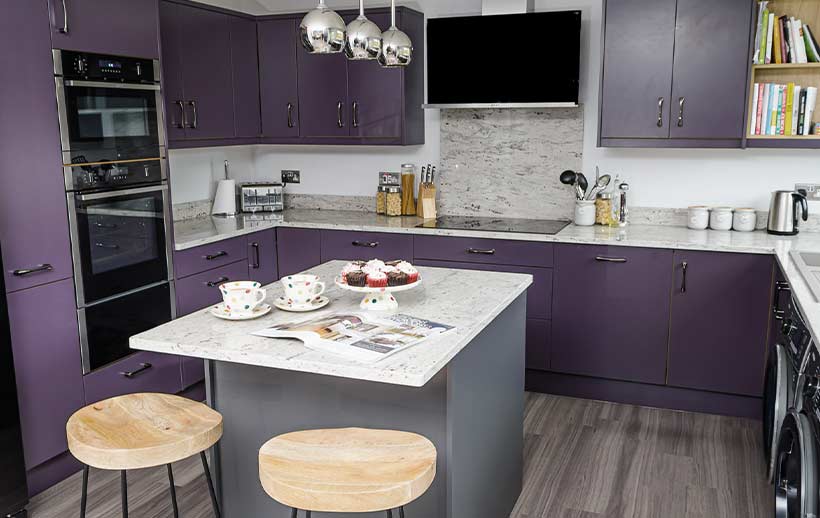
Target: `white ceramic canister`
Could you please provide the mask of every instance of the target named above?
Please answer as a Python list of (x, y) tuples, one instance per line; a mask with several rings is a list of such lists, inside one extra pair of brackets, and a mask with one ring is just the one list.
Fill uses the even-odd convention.
[(574, 219), (575, 225), (582, 226), (594, 226), (596, 213), (594, 200), (576, 200)]
[(702, 230), (708, 228), (709, 222), (709, 209), (705, 206), (690, 206), (688, 209), (688, 216), (687, 225), (689, 229)]
[(733, 228), (735, 231), (750, 232), (755, 230), (757, 217), (755, 209), (749, 208), (739, 208), (734, 210), (733, 221)]
[(733, 210), (731, 207), (712, 207), (709, 220), (710, 228), (717, 230), (729, 230), (732, 228)]

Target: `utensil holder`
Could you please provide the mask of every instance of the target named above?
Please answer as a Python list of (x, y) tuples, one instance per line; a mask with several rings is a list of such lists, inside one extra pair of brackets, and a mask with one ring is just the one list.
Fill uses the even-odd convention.
[(591, 200), (577, 200), (576, 203), (574, 215), (574, 223), (578, 226), (590, 226), (594, 225), (596, 215), (595, 202)]
[(437, 217), (436, 202), (436, 188), (433, 184), (425, 183), (421, 183), (419, 189), (417, 211), (418, 216), (425, 219), (434, 219)]

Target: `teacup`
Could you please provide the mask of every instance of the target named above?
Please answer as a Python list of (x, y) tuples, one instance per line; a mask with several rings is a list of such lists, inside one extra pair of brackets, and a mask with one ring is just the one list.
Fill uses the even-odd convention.
[(251, 314), (266, 299), (266, 291), (262, 289), (259, 282), (251, 281), (237, 281), (221, 284), (219, 287), (223, 297), (223, 301), (227, 309), (232, 313), (241, 314)]
[(319, 280), (319, 276), (305, 274), (303, 275), (294, 275), (285, 277), (281, 281), (284, 288), (284, 293), (288, 303), (297, 306), (304, 306), (310, 304), (310, 302), (324, 293), (325, 289), (325, 284)]

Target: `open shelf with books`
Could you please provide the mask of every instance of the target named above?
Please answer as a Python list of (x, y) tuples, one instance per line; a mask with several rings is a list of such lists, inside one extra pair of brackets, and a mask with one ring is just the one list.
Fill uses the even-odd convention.
[(820, 48), (816, 39), (820, 33), (820, 0), (763, 0), (756, 3), (757, 16), (753, 35), (752, 61), (748, 99), (746, 142), (747, 147), (775, 147), (820, 148), (820, 130), (816, 124), (820, 118), (816, 111), (820, 86)]

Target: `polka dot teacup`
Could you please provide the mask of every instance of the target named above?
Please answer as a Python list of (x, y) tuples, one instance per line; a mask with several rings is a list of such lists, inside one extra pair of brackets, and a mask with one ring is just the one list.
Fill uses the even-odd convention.
[(288, 304), (299, 306), (307, 305), (313, 300), (323, 294), (325, 290), (325, 284), (319, 280), (319, 276), (307, 275), (294, 275), (283, 278), (280, 282), (283, 284), (285, 297), (288, 301)]
[(225, 283), (219, 286), (226, 309), (232, 313), (239, 314), (252, 314), (254, 310), (265, 300), (266, 292), (261, 286), (259, 282), (251, 281), (239, 281)]

